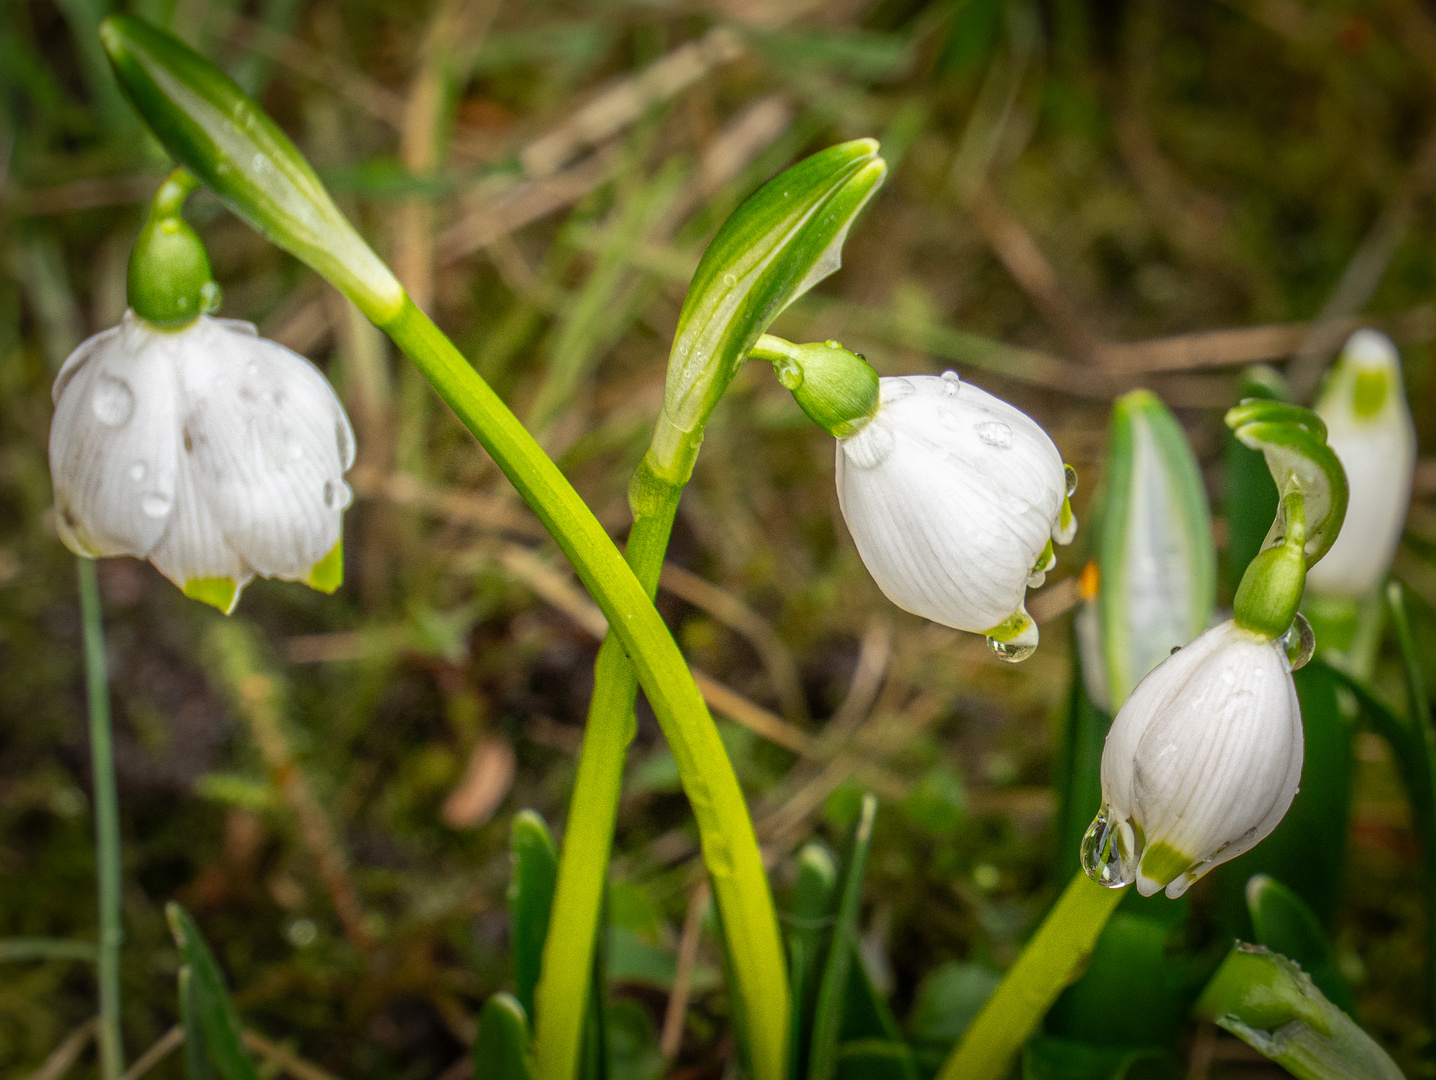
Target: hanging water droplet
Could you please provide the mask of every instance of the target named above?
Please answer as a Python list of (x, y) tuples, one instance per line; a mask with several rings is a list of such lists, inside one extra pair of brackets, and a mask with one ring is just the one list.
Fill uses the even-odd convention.
[(1036, 650), (1036, 644), (1029, 645), (1015, 640), (1003, 642), (988, 636), (987, 641), (989, 649), (999, 658), (1009, 663), (1019, 663), (1029, 658)]
[(977, 425), (977, 434), (984, 443), (997, 449), (1007, 449), (1011, 447), (1013, 438), (1011, 427), (1006, 423), (991, 421)]
[(1065, 491), (1068, 498), (1074, 495), (1078, 486), (1078, 475), (1075, 469), (1069, 464), (1064, 464)]
[(1281, 640), (1289, 660), (1292, 672), (1298, 670), (1306, 665), (1313, 657), (1316, 645), (1314, 632), (1310, 624), (1304, 616), (1298, 612), (1291, 626)]
[(97, 418), (106, 424), (113, 426), (123, 425), (133, 413), (134, 403), (133, 395), (127, 384), (121, 380), (109, 375), (102, 375), (97, 382), (92, 397), (92, 409)]
[(136, 461), (131, 466), (129, 470), (129, 474), (132, 479), (136, 481), (143, 480), (148, 470), (145, 462), (141, 461)]
[(161, 492), (152, 492), (144, 495), (141, 500), (141, 508), (145, 514), (153, 518), (161, 518), (168, 514), (172, 505), (172, 500), (170, 496)]
[(1122, 888), (1136, 881), (1141, 854), (1133, 827), (1126, 820), (1115, 821), (1111, 808), (1104, 806), (1087, 830), (1080, 844), (1080, 857), (1083, 870), (1095, 882), (1108, 888)]
[(942, 373), (941, 377), (944, 384), (943, 390), (948, 397), (956, 396), (959, 391), (961, 383), (960, 376), (955, 371), (949, 370)]
[(885, 403), (890, 403), (909, 396), (916, 392), (917, 388), (909, 379), (901, 377), (883, 377), (880, 382), (881, 400)]

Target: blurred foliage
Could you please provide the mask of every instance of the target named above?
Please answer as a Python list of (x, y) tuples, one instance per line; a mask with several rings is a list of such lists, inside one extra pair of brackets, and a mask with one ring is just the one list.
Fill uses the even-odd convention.
[[(1228, 0), (1224, 3), (980, 0), (714, 0), (705, 4), (321, 0), (136, 0), (256, 91), (439, 322), (543, 439), (605, 522), (624, 527), (626, 482), (648, 439), (683, 290), (706, 240), (742, 197), (798, 156), (844, 138), (880, 137), (892, 174), (849, 238), (844, 269), (783, 315), (774, 330), (796, 340), (842, 339), (887, 375), (951, 367), (1034, 414), (1083, 477), (1078, 516), (1096, 478), (1111, 398), (1137, 384), (1159, 392), (1187, 427), (1219, 512), (1224, 488), (1222, 415), (1250, 362), (1285, 364), (1296, 389), (1328, 355), (1295, 324), (1319, 315), (1375, 319), (1399, 340), (1421, 441), (1436, 437), (1433, 351), (1436, 16), (1418, 0)], [(289, 584), (255, 582), (238, 608), (289, 752), (336, 836), (362, 915), (347, 927), (293, 801), (275, 786), (244, 696), (214, 652), (218, 617), (131, 559), (102, 564), (125, 838), (125, 1033), (132, 1060), (179, 1021), (165, 903), (182, 902), (211, 944), (245, 1026), (340, 1077), (432, 1078), (465, 1060), (484, 999), (510, 982), (509, 837), (514, 813), (532, 807), (561, 831), (596, 649), (591, 608), (495, 469), (370, 328), (304, 270), (200, 194), (191, 209), (226, 295), (224, 310), (312, 357), (338, 385), (361, 438), (344, 586), (332, 599)], [(1047, 617), (1038, 655), (1017, 669), (996, 663), (979, 641), (908, 617), (885, 602), (864, 572), (837, 516), (830, 442), (763, 371), (744, 371), (715, 417), (679, 519), (670, 561), (718, 589), (672, 574), (659, 603), (694, 664), (730, 690), (817, 737), (803, 757), (719, 714), (764, 841), (789, 854), (816, 833), (841, 847), (867, 784), (897, 809), (877, 817), (856, 954), (932, 1070), (1059, 889), (1052, 783), (1072, 671), (1069, 624), (1080, 557), (1068, 551), (1031, 608)], [(104, 0), (16, 0), (0, 13), (0, 937), (95, 938), (86, 751), (74, 562), (53, 534), (46, 451), (52, 374), (75, 344), (119, 319), (127, 252), (167, 163), (118, 95), (94, 36)], [(687, 918), (696, 838), (658, 729), (642, 706), (617, 835), (606, 947), (618, 1058), (649, 1076), (685, 924), (702, 930), (676, 1066), (716, 1079), (734, 1052), (713, 922)], [(1389, 751), (1358, 732), (1346, 874), (1324, 910), (1332, 960), (1363, 1023), (1413, 1076), (1428, 1048), (1420, 852)], [(92, 977), (80, 961), (6, 961), (0, 985), (0, 1073), (25, 1077), (94, 1012)], [(1399, 571), (1429, 679), (1436, 666), (1436, 488), (1423, 468)], [(1213, 1075), (1254, 1075), (1239, 1044), (1204, 1025), (1189, 1042)], [(683, 76), (626, 111), (616, 83), (658, 63)], [(1045, 1076), (1064, 1055), (1065, 1029), (1030, 1047), (1028, 1071)], [(1402, 701), (1401, 670), (1389, 645), (1373, 683), (1383, 700)], [(1267, 337), (1188, 338), (1182, 350), (1149, 339), (1271, 324)], [(1164, 936), (1135, 917), (1122, 925), (1144, 941), (1160, 979)], [(783, 911), (798, 868), (790, 855), (774, 871)], [(1075, 997), (1057, 1022), (1090, 1025)], [(1203, 882), (1191, 907), (1205, 915), (1217, 898)], [(177, 1053), (150, 1074), (179, 1077)]]

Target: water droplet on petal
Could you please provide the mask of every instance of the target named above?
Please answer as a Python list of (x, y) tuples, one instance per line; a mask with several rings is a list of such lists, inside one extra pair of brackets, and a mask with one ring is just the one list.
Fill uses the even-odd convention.
[(976, 429), (979, 438), (986, 444), (999, 449), (1009, 449), (1012, 444), (1012, 429), (1008, 424), (995, 421), (979, 424)]
[(327, 508), (343, 510), (352, 502), (352, 490), (342, 480), (336, 481), (325, 481), (323, 492), (323, 499)]
[(1136, 881), (1141, 853), (1133, 827), (1125, 820), (1115, 820), (1115, 815), (1110, 807), (1104, 806), (1089, 827), (1081, 841), (1080, 858), (1084, 872), (1095, 882), (1108, 888), (1121, 888)]
[(97, 418), (106, 424), (116, 426), (124, 424), (132, 415), (134, 407), (134, 396), (127, 384), (121, 380), (109, 375), (102, 375), (97, 382), (92, 397), (92, 409)]
[(136, 461), (131, 466), (129, 470), (129, 474), (132, 479), (136, 481), (142, 481), (148, 472), (146, 462), (140, 461)]
[(144, 495), (141, 500), (141, 508), (145, 514), (153, 518), (161, 518), (168, 514), (172, 505), (172, 500), (170, 496), (161, 492), (152, 492)]
[(955, 371), (949, 370), (942, 373), (941, 377), (944, 384), (943, 390), (948, 397), (956, 396), (959, 391), (961, 383), (960, 376)]
[(901, 377), (885, 377), (880, 380), (881, 400), (887, 404), (909, 396), (916, 392), (917, 388), (909, 379)]
[(1316, 643), (1314, 632), (1310, 624), (1304, 616), (1298, 612), (1291, 626), (1281, 640), (1289, 660), (1292, 672), (1298, 670), (1306, 665), (1314, 654)]
[(1064, 470), (1065, 488), (1066, 494), (1069, 498), (1074, 495), (1078, 487), (1078, 475), (1076, 470), (1069, 464), (1064, 464)]

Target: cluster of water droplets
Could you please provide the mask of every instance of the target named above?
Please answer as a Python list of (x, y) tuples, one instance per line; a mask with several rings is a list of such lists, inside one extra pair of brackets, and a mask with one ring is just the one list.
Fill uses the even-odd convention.
[(1087, 830), (1081, 842), (1080, 857), (1083, 870), (1095, 882), (1108, 888), (1121, 888), (1136, 882), (1142, 852), (1140, 840), (1130, 822), (1116, 817), (1111, 808), (1104, 805)]

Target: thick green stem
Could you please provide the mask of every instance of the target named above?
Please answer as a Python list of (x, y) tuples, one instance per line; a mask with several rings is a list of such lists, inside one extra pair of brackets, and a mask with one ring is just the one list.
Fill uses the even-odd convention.
[(1105, 924), (1125, 894), (1126, 888), (1110, 889), (1096, 883), (1079, 871), (965, 1034), (936, 1080), (1001, 1080), (1009, 1071), (1014, 1057), (1061, 992), (1081, 972)]
[[(635, 730), (636, 671), (612, 632), (603, 641), (595, 667), (595, 684), (562, 846), (558, 877), (535, 1003), (536, 1022), (535, 1059), (537, 1080), (572, 1080), (579, 1068), (592, 967), (627, 746)], [(655, 514), (636, 517), (625, 556), (651, 598), (655, 593), (682, 488), (674, 488)]]
[(120, 1022), (120, 950), (123, 938), (121, 915), (121, 871), (119, 817), (112, 744), (111, 722), (103, 626), (95, 560), (82, 557), (77, 560), (91, 747), (99, 904), (100, 937), (98, 963), (100, 1009), (98, 1038), (101, 1073), (104, 1080), (118, 1080), (124, 1074), (124, 1055)]
[(753, 1036), (753, 1064), (757, 1080), (779, 1080), (785, 1059), (787, 978), (774, 906), (746, 802), (716, 728), (681, 653), (642, 584), (584, 502), (519, 421), (431, 321), (406, 298), (397, 314), (378, 323), (414, 362), (497, 463), (548, 529), (609, 621), (611, 631), (624, 648), (669, 743), (698, 826), (704, 858), (724, 920), (733, 928), (733, 960), (739, 998), (750, 1005), (748, 1020)]

